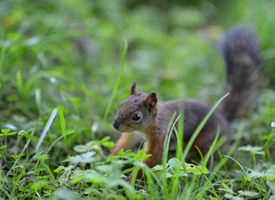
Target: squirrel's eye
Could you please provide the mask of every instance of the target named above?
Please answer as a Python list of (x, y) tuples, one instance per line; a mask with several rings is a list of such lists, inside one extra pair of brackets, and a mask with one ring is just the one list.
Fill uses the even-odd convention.
[(131, 118), (135, 121), (136, 121), (140, 120), (141, 116), (140, 114), (136, 114)]

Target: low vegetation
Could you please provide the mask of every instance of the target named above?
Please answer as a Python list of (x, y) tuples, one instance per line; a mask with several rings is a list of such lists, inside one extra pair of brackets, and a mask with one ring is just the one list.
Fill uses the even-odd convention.
[[(193, 1), (179, 2), (107, 0), (96, 1), (54, 0), (27, 1), (13, 0), (1, 0), (0, 5), (0, 179), (0, 199), (202, 199), (275, 199), (275, 163), (274, 152), (275, 106), (275, 41), (273, 37), (275, 30), (274, 23), (275, 17), (273, 1)], [(142, 148), (137, 152), (126, 151), (112, 157), (108, 155), (119, 135), (112, 127), (112, 121), (119, 103), (128, 96), (132, 82), (136, 80), (143, 91), (157, 91), (161, 101), (178, 98), (198, 98), (214, 104), (220, 99), (225, 78), (223, 63), (218, 46), (220, 40), (229, 27), (241, 24), (247, 24), (253, 28), (261, 41), (262, 47), (261, 56), (264, 68), (258, 97), (242, 118), (235, 121), (231, 129), (232, 141), (227, 153), (214, 160), (208, 154), (198, 166), (184, 163), (185, 152), (177, 151), (176, 155), (169, 157), (166, 149), (161, 163), (150, 170), (139, 161), (144, 157)], [(129, 184), (125, 181), (125, 175), (137, 167), (144, 168), (146, 181), (139, 185)], [(218, 146), (223, 142), (217, 140), (212, 147)], [(127, 164), (135, 167), (124, 168)]]

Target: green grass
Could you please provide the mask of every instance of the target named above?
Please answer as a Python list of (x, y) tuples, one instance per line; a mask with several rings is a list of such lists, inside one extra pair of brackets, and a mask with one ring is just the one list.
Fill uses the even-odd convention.
[[(274, 198), (275, 185), (274, 128), (270, 124), (275, 121), (275, 94), (274, 61), (275, 56), (273, 36), (274, 32), (274, 1), (190, 1), (185, 3), (156, 1), (151, 2), (118, 0), (112, 1), (41, 0), (37, 1), (1, 0), (0, 5), (0, 178), (0, 199), (242, 199), (267, 199)], [(156, 91), (161, 102), (172, 99), (189, 97), (198, 98), (214, 104), (221, 96), (225, 78), (223, 62), (219, 52), (218, 43), (228, 28), (237, 24), (247, 24), (254, 28), (262, 43), (261, 55), (266, 65), (264, 71), (258, 98), (248, 111), (247, 115), (233, 123), (231, 133), (233, 141), (226, 154), (220, 154), (220, 159), (212, 160), (208, 154), (197, 168), (183, 162), (187, 152), (179, 151), (179, 147), (174, 157), (167, 157), (165, 152), (162, 162), (151, 170), (139, 162), (144, 156), (141, 150), (136, 153), (126, 151), (112, 157), (107, 157), (119, 135), (112, 127), (112, 121), (119, 103), (129, 95), (132, 82), (136, 79), (139, 89), (147, 92)], [(137, 167), (144, 168), (147, 180), (142, 187), (126, 184), (125, 175)], [(214, 149), (224, 141), (216, 140), (211, 149)], [(132, 168), (121, 170), (125, 164), (135, 164)], [(180, 125), (178, 132), (182, 130)]]

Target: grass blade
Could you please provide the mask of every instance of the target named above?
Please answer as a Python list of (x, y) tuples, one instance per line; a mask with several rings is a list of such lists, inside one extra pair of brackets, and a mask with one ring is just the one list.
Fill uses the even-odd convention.
[(196, 129), (189, 141), (185, 148), (185, 149), (182, 156), (183, 157), (183, 161), (184, 161), (193, 143), (200, 132), (206, 123), (207, 121), (218, 106), (226, 96), (228, 96), (229, 93), (228, 93), (218, 100), (207, 114), (205, 117)]
[[(104, 115), (102, 124), (104, 125), (106, 123), (108, 115), (110, 111), (111, 110), (109, 110), (112, 105), (112, 103), (114, 99), (118, 89), (122, 75), (123, 69), (126, 61), (128, 46), (127, 40), (125, 40), (124, 45), (124, 46), (121, 57), (120, 62), (121, 62), (119, 71), (112, 94), (106, 109)], [(99, 134), (99, 138), (101, 138), (102, 132), (102, 127)]]
[(23, 81), (21, 71), (19, 71), (21, 70), (17, 71), (16, 78), (17, 76), (17, 82), (18, 92), (20, 96), (21, 99), (24, 100), (25, 100), (24, 91)]
[[(243, 123), (242, 125), (238, 132), (237, 137), (237, 138), (229, 150), (226, 155), (228, 155), (222, 159), (214, 169), (209, 178), (210, 181), (212, 181), (216, 172), (218, 172), (227, 161), (229, 158), (229, 156), (231, 156), (237, 147), (241, 137), (244, 127)], [(202, 199), (207, 189), (208, 182), (205, 182), (202, 188), (202, 189), (198, 195), (198, 198), (196, 199)]]
[(58, 111), (60, 122), (60, 123), (62, 134), (64, 137), (65, 143), (67, 143), (66, 130), (66, 126), (63, 112), (63, 108), (59, 108)]
[(51, 115), (46, 124), (42, 132), (38, 142), (36, 146), (35, 150), (38, 151), (48, 131), (55, 117), (58, 112), (58, 108), (55, 108), (51, 114)]

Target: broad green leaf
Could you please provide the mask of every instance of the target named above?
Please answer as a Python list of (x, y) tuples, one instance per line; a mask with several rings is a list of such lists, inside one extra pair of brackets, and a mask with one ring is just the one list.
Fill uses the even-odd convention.
[(190, 164), (185, 164), (186, 169), (187, 173), (189, 172), (190, 174), (190, 172), (195, 174), (198, 175), (204, 174), (208, 174), (209, 172), (207, 168), (202, 166), (197, 166)]
[(38, 155), (33, 158), (39, 159), (46, 160), (50, 158), (50, 156), (46, 154), (42, 154), (44, 155)]
[(95, 183), (102, 183), (106, 178), (98, 174), (87, 174), (84, 176), (82, 177), (84, 178), (86, 182)]
[(236, 194), (230, 189), (218, 188), (219, 191), (223, 191), (227, 193), (234, 194)]
[(7, 134), (8, 134), (11, 129), (10, 128), (8, 129), (3, 129), (0, 131), (6, 135)]
[(259, 193), (254, 191), (238, 191), (239, 194), (250, 197), (255, 197), (259, 195)]
[(56, 168), (54, 171), (55, 173), (59, 173), (63, 171), (64, 169), (60, 167)]
[(222, 183), (222, 186), (226, 189), (231, 190), (226, 184)]
[(178, 166), (179, 164), (181, 167), (182, 163), (182, 162), (175, 158), (173, 158), (168, 161), (169, 166), (174, 167)]
[(238, 148), (239, 151), (246, 151), (250, 152), (254, 154), (258, 154), (263, 155), (266, 153), (263, 151), (262, 152), (262, 147), (258, 146), (254, 146), (248, 145), (247, 146), (243, 146)]
[(271, 188), (274, 193), (275, 191), (275, 180), (267, 180), (266, 183), (270, 188), (270, 190)]
[(102, 138), (100, 142), (102, 143), (107, 142), (109, 142), (111, 138), (110, 136), (107, 136), (103, 138), (103, 140)]
[(16, 133), (18, 132), (9, 132), (7, 135), (9, 136), (14, 135), (18, 134)]
[(86, 190), (85, 188), (84, 194), (88, 194), (86, 195), (91, 194), (95, 195), (93, 194), (95, 194), (99, 196), (103, 196), (103, 193), (98, 190), (99, 189), (91, 188), (87, 188)]
[(43, 180), (35, 182), (31, 184), (30, 185), (31, 189), (35, 190), (39, 190), (44, 187), (48, 185), (49, 185), (50, 182), (46, 180)]
[(228, 194), (228, 193), (224, 195), (226, 198), (233, 200), (245, 200), (243, 198), (236, 196), (235, 196), (231, 194)]
[(16, 159), (21, 157), (25, 155), (23, 154), (19, 154), (17, 155), (13, 155), (9, 156)]
[(86, 199), (80, 196), (77, 192), (69, 190), (70, 189), (64, 188), (60, 188), (54, 192), (53, 195), (55, 197), (59, 199), (74, 200), (75, 200)]
[(223, 188), (219, 188), (218, 190), (220, 191), (224, 191), (233, 195), (234, 193), (235, 195), (235, 192), (225, 184), (223, 182), (222, 184)]
[(95, 168), (101, 172), (106, 173), (109, 174), (107, 173), (112, 173), (114, 170), (114, 166), (110, 165), (100, 165), (96, 166), (97, 167)]
[(272, 168), (272, 169), (267, 170), (265, 174), (266, 179), (271, 180), (275, 180), (275, 169)]
[(73, 147), (73, 150), (77, 152), (86, 152), (88, 150), (86, 145), (77, 145)]
[(0, 149), (4, 149), (8, 146), (6, 145), (2, 145), (4, 146), (0, 146)]
[[(164, 169), (163, 170), (163, 165), (157, 165), (152, 168), (150, 169), (153, 171), (163, 171)], [(167, 164), (166, 167), (168, 166)]]
[(97, 153), (92, 151), (90, 152), (88, 152), (80, 155), (72, 156), (68, 156), (68, 160), (67, 158), (64, 162), (71, 162), (72, 164), (83, 163), (90, 163), (96, 159), (93, 156)]
[(76, 184), (82, 181), (84, 178), (83, 176), (76, 176), (78, 177), (73, 177), (70, 182), (72, 184)]
[(111, 148), (112, 150), (115, 145), (115, 143), (111, 141), (108, 141), (104, 142), (101, 144), (111, 150)]

